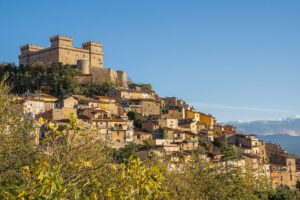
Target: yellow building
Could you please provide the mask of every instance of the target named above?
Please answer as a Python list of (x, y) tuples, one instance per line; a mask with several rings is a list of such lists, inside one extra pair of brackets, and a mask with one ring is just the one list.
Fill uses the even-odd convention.
[(185, 119), (189, 119), (199, 122), (200, 120), (200, 114), (197, 112), (193, 110), (189, 109), (187, 110), (185, 110)]
[(191, 110), (186, 110), (185, 113), (186, 119), (194, 119), (196, 112)]
[(98, 106), (100, 108), (109, 110), (112, 114), (117, 115), (118, 115), (118, 104), (117, 104), (115, 99), (105, 96), (96, 96), (96, 99), (99, 101)]
[(200, 122), (204, 123), (205, 125), (209, 127), (213, 127), (215, 123), (216, 119), (211, 115), (203, 113), (199, 113), (199, 118)]

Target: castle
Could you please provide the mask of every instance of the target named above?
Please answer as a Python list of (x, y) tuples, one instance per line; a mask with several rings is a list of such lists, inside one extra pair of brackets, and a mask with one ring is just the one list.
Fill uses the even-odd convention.
[(54, 63), (59, 63), (72, 65), (76, 65), (80, 68), (82, 73), (79, 77), (80, 82), (85, 82), (90, 81), (94, 83), (101, 83), (110, 82), (122, 87), (126, 87), (126, 72), (122, 71), (115, 71), (111, 68), (104, 68), (103, 63), (103, 57), (102, 44), (95, 42), (90, 41), (82, 43), (82, 48), (73, 47), (72, 43), (73, 39), (67, 36), (58, 35), (56, 36), (50, 37), (51, 46), (47, 48), (37, 45), (27, 44), (20, 47), (21, 55), (19, 55), (19, 65), (29, 65), (35, 63), (43, 64), (48, 66)]

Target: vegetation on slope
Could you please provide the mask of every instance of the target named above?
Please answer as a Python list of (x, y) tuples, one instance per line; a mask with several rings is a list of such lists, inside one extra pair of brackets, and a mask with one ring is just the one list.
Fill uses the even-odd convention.
[(277, 192), (271, 189), (269, 181), (263, 178), (256, 178), (250, 173), (243, 174), (236, 169), (229, 169), (226, 173), (222, 173), (216, 168), (211, 165), (200, 160), (196, 155), (191, 163), (183, 165), (180, 171), (169, 171), (166, 162), (162, 163), (155, 159), (142, 161), (130, 153), (125, 153), (122, 160), (122, 152), (116, 157), (114, 151), (108, 148), (97, 136), (97, 131), (93, 129), (85, 130), (76, 118), (72, 117), (66, 125), (62, 127), (40, 120), (38, 126), (43, 126), (44, 136), (39, 146), (33, 145), (34, 140), (40, 133), (35, 131), (31, 122), (23, 118), (18, 106), (14, 101), (15, 97), (9, 93), (9, 88), (1, 81), (0, 88), (0, 199), (201, 199), (250, 199), (296, 199), (297, 194), (282, 186)]
[(45, 92), (60, 98), (68, 97), (72, 94), (79, 94), (88, 96), (99, 95), (104, 95), (107, 91), (113, 87), (113, 84), (108, 83), (100, 84), (78, 84), (76, 80), (76, 76), (80, 75), (80, 70), (75, 66), (58, 64), (54, 64), (50, 66), (38, 65), (20, 66), (18, 67), (14, 65), (10, 64), (0, 65), (0, 80), (2, 80), (6, 75), (7, 79), (7, 83), (12, 86), (12, 92), (19, 95), (29, 91), (29, 92), (33, 92), (38, 91)]

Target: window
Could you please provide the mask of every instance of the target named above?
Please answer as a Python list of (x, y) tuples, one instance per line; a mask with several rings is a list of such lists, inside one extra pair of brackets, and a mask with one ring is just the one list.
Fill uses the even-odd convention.
[(290, 174), (290, 181), (294, 180), (293, 179), (292, 174)]

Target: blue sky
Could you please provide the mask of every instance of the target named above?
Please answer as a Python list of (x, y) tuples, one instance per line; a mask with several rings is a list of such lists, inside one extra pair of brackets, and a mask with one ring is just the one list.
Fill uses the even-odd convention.
[(0, 61), (17, 62), (20, 44), (31, 43), (49, 46), (49, 36), (57, 34), (73, 36), (75, 46), (80, 46), (82, 42), (89, 40), (99, 41), (103, 43), (105, 56), (104, 61), (105, 66), (126, 71), (129, 77), (138, 82), (150, 82), (160, 96), (177, 96), (196, 106), (199, 111), (211, 113), (217, 117), (219, 121), (269, 119), (278, 119), (300, 114), (300, 89), (300, 1), (296, 0), (283, 1), (271, 0), (218, 0), (203, 1), (157, 0), (145, 1), (139, 0), (112, 0), (108, 1), (92, 0), (79, 1), (73, 0), (53, 0), (49, 1), (31, 0), (22, 1), (12, 0), (0, 0)]

